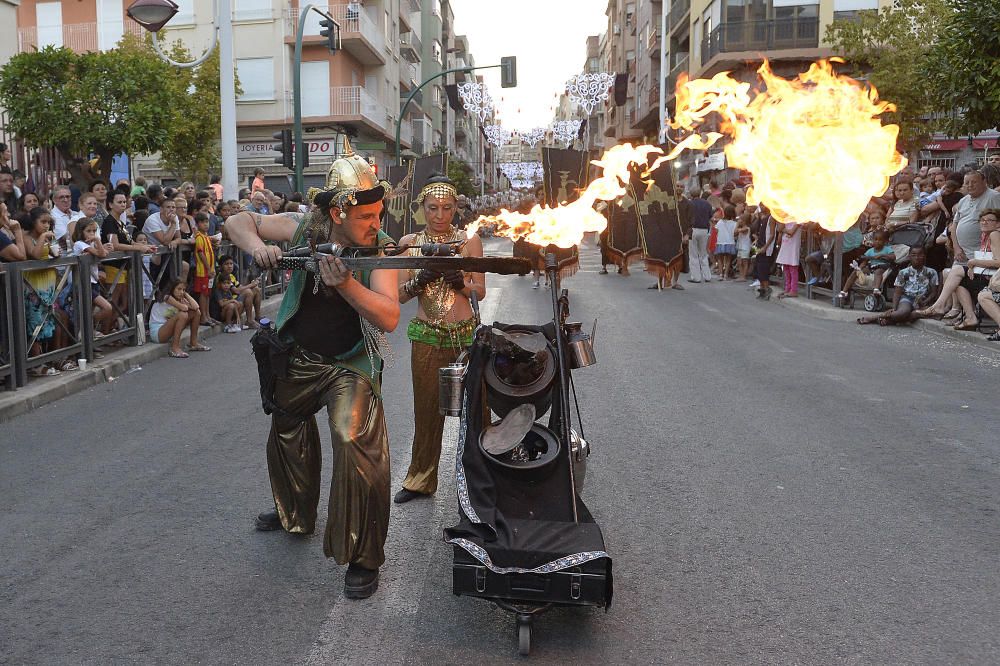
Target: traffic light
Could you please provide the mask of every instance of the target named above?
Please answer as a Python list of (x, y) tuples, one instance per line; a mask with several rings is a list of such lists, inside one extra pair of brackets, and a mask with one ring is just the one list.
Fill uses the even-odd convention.
[(517, 87), (516, 59), (515, 56), (501, 57), (501, 87), (504, 88)]
[(324, 18), (319, 21), (320, 29), (319, 35), (326, 38), (328, 48), (331, 53), (336, 53), (339, 47), (340, 35), (340, 27), (338, 23), (331, 18)]
[(290, 170), (294, 169), (292, 131), (287, 129), (273, 133), (272, 138), (280, 142), (272, 145), (272, 149), (280, 155), (273, 160), (277, 164), (281, 164)]

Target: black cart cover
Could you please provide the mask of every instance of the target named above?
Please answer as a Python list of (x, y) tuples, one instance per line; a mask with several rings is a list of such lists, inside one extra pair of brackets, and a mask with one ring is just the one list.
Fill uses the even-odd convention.
[[(461, 522), (443, 532), (445, 540), (462, 548), (489, 569), (498, 573), (550, 573), (603, 558), (606, 563), (609, 587), (611, 583), (611, 560), (605, 549), (603, 535), (583, 502), (572, 493), (569, 476), (569, 457), (562, 451), (552, 473), (542, 480), (530, 482), (497, 473), (479, 447), (479, 438), (484, 426), (484, 408), (483, 370), (492, 357), (488, 344), (477, 338), (470, 349), (470, 362), (466, 376), (463, 416), (461, 420), (456, 465), (456, 480)], [(553, 401), (548, 427), (558, 434), (562, 409), (559, 399)], [(542, 327), (517, 325), (518, 329), (543, 332), (551, 340), (555, 337), (552, 323)], [(571, 502), (576, 499), (579, 523), (573, 523)], [(505, 330), (512, 326), (496, 323), (494, 327)]]

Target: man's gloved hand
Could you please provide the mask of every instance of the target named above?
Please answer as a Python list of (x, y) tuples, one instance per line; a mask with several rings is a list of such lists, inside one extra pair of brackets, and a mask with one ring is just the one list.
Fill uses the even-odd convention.
[(414, 279), (417, 286), (421, 289), (425, 288), (426, 286), (442, 277), (442, 273), (439, 271), (431, 269), (421, 269), (416, 275)]
[(463, 271), (459, 270), (447, 271), (443, 276), (446, 283), (455, 291), (459, 291), (465, 288), (465, 279)]

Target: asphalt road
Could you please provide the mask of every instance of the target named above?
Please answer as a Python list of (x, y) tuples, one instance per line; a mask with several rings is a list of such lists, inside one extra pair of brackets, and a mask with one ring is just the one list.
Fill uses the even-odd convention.
[[(576, 374), (591, 455), (584, 497), (604, 531), (615, 569), (615, 603), (608, 614), (592, 609), (554, 609), (536, 622), (531, 662), (556, 664), (683, 663), (995, 663), (1000, 661), (1000, 459), (996, 401), (1000, 357), (915, 330), (889, 330), (814, 319), (776, 303), (760, 303), (736, 284), (688, 285), (687, 291), (647, 291), (651, 279), (635, 269), (631, 277), (597, 275), (594, 250), (588, 249), (582, 272), (567, 281), (574, 318), (587, 322), (598, 316), (597, 365)], [(251, 518), (270, 503), (263, 451), (268, 419), (260, 412), (246, 334), (213, 338), (214, 351), (185, 361), (165, 359), (2, 425), (0, 477), (0, 663), (413, 664), (518, 662), (513, 618), (484, 601), (451, 595), (451, 548), (441, 541), (441, 529), (457, 521), (452, 468), (457, 420), (448, 421), (442, 489), (435, 498), (394, 507), (380, 591), (369, 601), (342, 599), (342, 568), (323, 557), (321, 537), (254, 532)], [(398, 360), (384, 382), (395, 491), (406, 470), (412, 433), (407, 345), (403, 326), (391, 336)], [(530, 289), (531, 278), (493, 277), (485, 311), (506, 322), (540, 322), (552, 317), (548, 291)]]

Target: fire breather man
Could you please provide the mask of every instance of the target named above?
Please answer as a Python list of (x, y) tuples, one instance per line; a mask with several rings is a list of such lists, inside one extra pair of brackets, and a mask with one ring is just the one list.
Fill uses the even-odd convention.
[[(356, 275), (330, 254), (319, 261), (319, 274), (294, 271), (272, 330), (263, 327), (252, 343), (258, 360), (265, 410), (273, 414), (266, 456), (275, 509), (258, 515), (256, 527), (263, 531), (282, 529), (293, 534), (313, 533), (321, 489), (321, 447), (315, 414), (326, 406), (333, 451), (333, 473), (324, 543), (325, 555), (348, 567), (345, 577), (345, 597), (357, 599), (369, 597), (377, 590), (389, 520), (390, 474), (388, 441), (380, 391), (381, 357), (386, 345), (383, 332), (395, 330), (399, 317), (396, 270), (361, 271)], [(331, 164), (324, 188), (309, 191), (314, 210), (306, 214), (263, 215), (244, 211), (228, 219), (226, 229), (235, 244), (252, 255), (255, 262), (266, 269), (275, 267), (282, 255), (280, 248), (264, 241), (318, 244), (331, 242), (346, 246), (380, 246), (390, 239), (380, 231), (380, 216), (389, 184), (379, 180), (367, 161), (353, 153), (345, 140), (345, 156)]]

